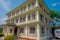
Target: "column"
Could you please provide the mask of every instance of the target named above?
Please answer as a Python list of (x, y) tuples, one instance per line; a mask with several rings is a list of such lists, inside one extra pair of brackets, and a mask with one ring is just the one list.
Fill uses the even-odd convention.
[(20, 16), (18, 19), (18, 25), (20, 22)]
[(27, 29), (28, 29), (26, 24), (26, 30), (25, 33), (27, 38), (28, 36), (27, 37), (28, 32)]
[(19, 9), (19, 14), (21, 14), (21, 9)]
[(19, 31), (19, 27), (18, 26), (17, 33), (18, 38), (20, 35)]
[(38, 22), (39, 20), (39, 12), (37, 10), (36, 14), (36, 18)]
[(36, 6), (38, 6), (38, 0), (36, 0)]
[[(27, 24), (26, 26), (26, 32), (25, 30), (26, 34), (25, 32), (26, 36), (27, 38), (27, 32), (28, 34), (27, 29)], [(28, 21), (28, 15), (26, 15), (26, 24)]]
[(40, 40), (40, 27), (38, 23), (37, 26), (37, 40)]
[(28, 11), (28, 4), (26, 7), (26, 11)]
[(26, 24), (28, 21), (28, 16), (26, 14)]

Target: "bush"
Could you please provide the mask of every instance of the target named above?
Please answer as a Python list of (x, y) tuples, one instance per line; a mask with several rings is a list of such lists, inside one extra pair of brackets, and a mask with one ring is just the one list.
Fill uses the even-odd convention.
[(6, 36), (5, 35), (4, 40), (14, 40), (15, 36), (14, 34), (11, 34)]
[(0, 33), (0, 37), (3, 37), (5, 35), (2, 33)]

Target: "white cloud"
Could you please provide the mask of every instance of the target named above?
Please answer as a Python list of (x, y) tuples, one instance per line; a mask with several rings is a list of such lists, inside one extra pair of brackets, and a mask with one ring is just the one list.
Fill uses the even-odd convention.
[(52, 6), (56, 6), (57, 4), (56, 3), (52, 3)]
[(0, 26), (2, 24), (6, 24), (6, 20), (5, 22), (6, 18), (0, 18)]
[(55, 2), (57, 3), (52, 3), (52, 6), (55, 6), (60, 5), (60, 2)]
[(10, 9), (11, 4), (10, 0), (0, 0), (0, 5), (3, 9), (8, 10)]

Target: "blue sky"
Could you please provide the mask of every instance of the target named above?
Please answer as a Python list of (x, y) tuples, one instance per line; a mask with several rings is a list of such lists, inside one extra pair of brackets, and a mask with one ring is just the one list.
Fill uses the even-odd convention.
[[(26, 1), (28, 0), (0, 0), (0, 24), (4, 24), (6, 22), (4, 21), (7, 17), (6, 14), (13, 9), (20, 5)], [(44, 1), (48, 7), (50, 9), (55, 10), (59, 12), (60, 12), (60, 0), (44, 0)]]

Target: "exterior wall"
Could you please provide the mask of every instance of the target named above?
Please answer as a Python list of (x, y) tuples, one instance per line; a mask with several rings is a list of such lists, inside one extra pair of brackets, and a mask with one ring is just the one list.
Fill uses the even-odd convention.
[[(30, 26), (28, 26), (27, 29), (27, 36), (30, 37), (37, 37), (37, 30), (36, 27), (38, 26), (34, 26), (35, 28), (35, 33), (30, 33)], [(32, 27), (33, 27), (33, 26), (32, 25)]]
[[(52, 37), (52, 35), (50, 31), (51, 31), (50, 28), (47, 27), (44, 27), (45, 32), (44, 35), (41, 34), (41, 30), (40, 30), (40, 37), (41, 37), (41, 40), (49, 40), (51, 36)], [(41, 28), (40, 29), (41, 29)]]
[[(47, 18), (47, 20), (49, 20), (50, 21), (50, 19), (49, 19), (50, 17), (46, 14), (46, 12), (44, 12), (44, 10), (43, 11), (39, 4), (38, 4), (38, 0), (30, 0), (26, 3), (20, 7), (18, 7), (19, 8), (12, 11), (8, 14), (8, 18), (7, 21), (8, 23), (12, 23), (12, 22), (15, 23), (17, 26), (19, 26), (17, 30), (18, 32), (17, 32), (17, 35), (18, 37), (32, 38), (33, 39), (33, 38), (36, 38), (37, 40), (47, 40), (47, 38), (51, 37), (50, 35), (52, 34), (50, 34), (50, 28), (48, 27), (48, 30), (47, 30), (47, 25), (49, 26), (46, 22), (45, 18)], [(13, 27), (7, 27), (7, 29), (6, 29), (6, 33), (3, 34), (12, 34), (10, 33), (10, 29), (12, 29), (12, 33), (14, 33), (14, 28)], [(32, 20), (32, 16), (31, 16), (31, 20), (28, 20), (28, 15), (30, 15), (34, 13), (36, 14), (36, 19), (34, 19)], [(32, 27), (34, 26), (35, 27), (35, 33), (30, 33), (30, 27), (32, 26)], [(25, 21), (22, 22), (20, 22), (20, 18), (24, 16), (24, 17), (27, 17), (25, 18)], [(23, 27), (24, 28), (24, 33), (20, 33), (20, 27)], [(44, 27), (44, 34), (42, 36), (41, 31), (43, 31), (41, 30), (42, 25)], [(32, 8), (33, 5), (31, 3), (35, 2), (36, 3), (35, 6)], [(44, 17), (42, 18), (42, 20), (40, 19), (40, 15), (39, 14), (43, 15)], [(18, 18), (18, 22), (16, 23), (16, 20)], [(30, 8), (28, 8), (30, 4), (31, 7)], [(26, 7), (25, 9), (24, 7)], [(45, 8), (44, 6), (43, 8)], [(24, 9), (24, 10), (21, 9)], [(24, 10), (26, 10), (24, 11)], [(41, 1), (41, 0), (40, 1)], [(22, 11), (21, 10), (22, 10)], [(4, 30), (5, 30), (5, 29)]]
[(24, 33), (19, 33), (20, 38), (21, 37), (26, 36), (26, 32), (25, 34), (26, 30), (25, 25), (24, 27)]
[[(14, 32), (14, 28), (12, 27), (7, 27), (3, 29), (4, 36), (5, 35), (13, 34)], [(12, 29), (12, 32), (10, 34), (10, 29)]]

